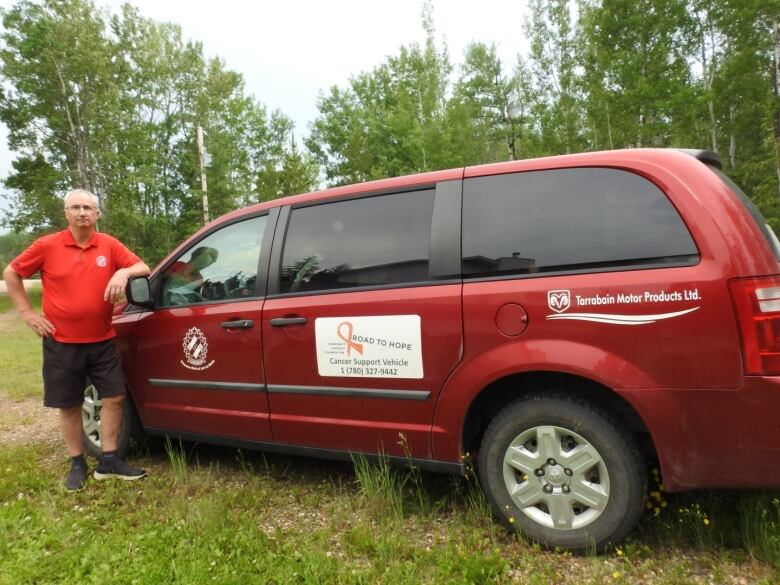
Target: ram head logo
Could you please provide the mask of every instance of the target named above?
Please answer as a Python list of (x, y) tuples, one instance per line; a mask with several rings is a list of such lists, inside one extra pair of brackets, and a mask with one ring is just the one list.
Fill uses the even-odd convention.
[(557, 313), (565, 312), (570, 306), (570, 290), (553, 290), (548, 292), (548, 305), (551, 310)]

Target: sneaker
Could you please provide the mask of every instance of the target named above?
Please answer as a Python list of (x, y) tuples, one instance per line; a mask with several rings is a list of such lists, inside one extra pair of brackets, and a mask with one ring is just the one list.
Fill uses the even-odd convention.
[(94, 478), (98, 480), (113, 478), (125, 480), (137, 480), (146, 476), (146, 470), (134, 467), (129, 465), (120, 459), (116, 459), (109, 464), (102, 462), (99, 464), (94, 473)]
[(65, 480), (65, 486), (68, 491), (78, 491), (84, 488), (87, 476), (87, 470), (86, 466), (76, 465), (72, 465)]

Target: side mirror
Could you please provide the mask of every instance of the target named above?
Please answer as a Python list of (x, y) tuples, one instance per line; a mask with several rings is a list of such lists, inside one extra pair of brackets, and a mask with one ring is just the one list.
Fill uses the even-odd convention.
[(151, 297), (151, 293), (149, 281), (147, 277), (134, 277), (129, 280), (125, 291), (128, 301), (133, 304), (149, 308), (153, 307), (153, 302)]

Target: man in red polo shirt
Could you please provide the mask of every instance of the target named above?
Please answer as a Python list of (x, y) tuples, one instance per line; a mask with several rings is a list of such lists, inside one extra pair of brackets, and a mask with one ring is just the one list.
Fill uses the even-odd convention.
[[(131, 480), (145, 477), (145, 470), (130, 466), (120, 459), (117, 452), (117, 439), (122, 416), (125, 384), (111, 322), (113, 304), (120, 300), (130, 276), (147, 276), (150, 271), (147, 265), (115, 238), (96, 231), (96, 224), (100, 214), (97, 199), (92, 193), (81, 189), (70, 192), (64, 199), (68, 227), (60, 232), (39, 238), (8, 265), (3, 273), (9, 295), (25, 323), (43, 339), (44, 406), (59, 408), (62, 434), (71, 459), (71, 468), (64, 483), (69, 490), (80, 490), (86, 481), (87, 467), (83, 453), (81, 412), (87, 375), (95, 386), (102, 402), (101, 417), (103, 454), (94, 475), (95, 479), (116, 478)], [(42, 277), (43, 293), (43, 314), (33, 309), (21, 280), (39, 271)]]

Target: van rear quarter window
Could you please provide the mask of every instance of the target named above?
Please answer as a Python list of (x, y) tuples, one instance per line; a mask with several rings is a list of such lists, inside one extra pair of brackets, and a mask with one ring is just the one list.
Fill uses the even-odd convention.
[(688, 230), (674, 207), (662, 191), (648, 180), (629, 172), (605, 168), (576, 168), (526, 172), (467, 179), (464, 183), (463, 214), (463, 271), (465, 278), (591, 268), (673, 262), (695, 263), (698, 259), (698, 250)]

